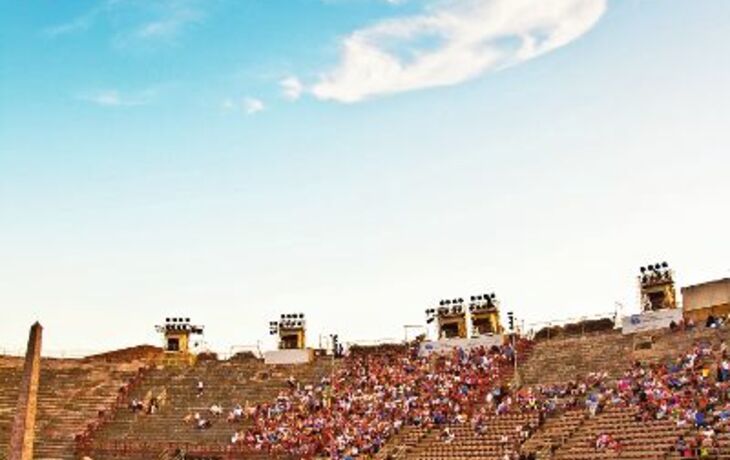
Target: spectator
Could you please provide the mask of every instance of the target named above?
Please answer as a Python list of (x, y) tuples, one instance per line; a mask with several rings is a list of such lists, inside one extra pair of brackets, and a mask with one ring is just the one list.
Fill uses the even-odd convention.
[(208, 420), (201, 417), (200, 413), (196, 412), (193, 417), (194, 423), (196, 428), (200, 430), (204, 430), (210, 428), (213, 424)]
[(287, 379), (287, 384), (288, 384), (290, 389), (294, 389), (297, 388), (298, 384), (298, 382), (296, 378), (292, 375), (290, 375)]
[(136, 412), (144, 410), (144, 403), (136, 398), (135, 398), (130, 402), (129, 407), (132, 412)]
[(227, 420), (230, 423), (242, 421), (244, 414), (243, 408), (239, 405), (241, 404), (237, 404), (228, 415)]
[(151, 398), (148, 405), (148, 409), (147, 413), (151, 415), (155, 414), (158, 411), (159, 407), (158, 399), (155, 397), (151, 397)]
[(441, 434), (441, 440), (446, 444), (450, 444), (454, 441), (455, 437), (455, 436), (451, 430), (447, 425), (443, 430)]
[(221, 405), (215, 403), (210, 406), (209, 411), (211, 414), (217, 417), (221, 416), (223, 412), (223, 409)]

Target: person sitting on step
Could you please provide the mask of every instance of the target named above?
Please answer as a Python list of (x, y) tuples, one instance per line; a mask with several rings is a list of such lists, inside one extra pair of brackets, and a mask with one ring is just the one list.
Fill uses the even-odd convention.
[(217, 417), (223, 414), (223, 407), (218, 404), (215, 403), (210, 406), (209, 411), (211, 414)]

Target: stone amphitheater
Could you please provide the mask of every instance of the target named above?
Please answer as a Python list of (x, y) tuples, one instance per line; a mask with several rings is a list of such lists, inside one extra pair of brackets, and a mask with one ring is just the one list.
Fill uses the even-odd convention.
[[(233, 430), (246, 430), (254, 422), (247, 418), (237, 422), (235, 427), (223, 420), (204, 430), (193, 429), (182, 421), (189, 413), (206, 412), (213, 403), (228, 407), (245, 402), (247, 406), (272, 401), (295, 380), (303, 385), (314, 384), (337, 369), (347, 367), (351, 358), (318, 357), (306, 365), (268, 365), (252, 355), (237, 356), (227, 360), (200, 359), (190, 367), (164, 361), (162, 351), (145, 346), (81, 359), (42, 359), (35, 444), (35, 459), (135, 459), (313, 458), (317, 455), (293, 455), (230, 445)], [(679, 424), (669, 417), (646, 420), (637, 418), (637, 406), (616, 404), (592, 415), (582, 406), (552, 411), (540, 417), (537, 412), (517, 408), (501, 414), (486, 412), (485, 429), (477, 433), (470, 423), (447, 423), (452, 439), (444, 441), (444, 427), (431, 424), (406, 424), (388, 436), (387, 442), (376, 452), (351, 458), (397, 458), (421, 460), (451, 459), (456, 460), (509, 458), (503, 441), (524, 426), (536, 427), (519, 441), (519, 458), (588, 459), (601, 458), (652, 459), (693, 458), (676, 450), (677, 440), (697, 436), (701, 427)], [(502, 385), (512, 393), (579, 380), (595, 373), (605, 373), (604, 378), (618, 378), (637, 363), (667, 363), (701, 342), (718, 354), (730, 329), (700, 327), (684, 330), (625, 335), (613, 330), (547, 340), (523, 341), (517, 375), (504, 365), (492, 386)], [(6, 452), (22, 371), (22, 359), (0, 356), (0, 452)], [(730, 434), (718, 429), (711, 454), (701, 458), (730, 458)], [(131, 411), (127, 406), (132, 399), (146, 401), (153, 397), (160, 403), (156, 414)], [(620, 441), (621, 448), (596, 450), (595, 441), (603, 432)], [(696, 365), (710, 369), (707, 379), (716, 378), (711, 357)], [(205, 381), (207, 390), (198, 396), (196, 381)]]

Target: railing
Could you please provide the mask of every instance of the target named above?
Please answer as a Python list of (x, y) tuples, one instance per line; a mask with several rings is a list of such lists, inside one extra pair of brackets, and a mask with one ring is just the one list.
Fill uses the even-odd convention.
[(219, 358), (222, 360), (226, 360), (231, 358), (237, 354), (242, 353), (252, 353), (255, 357), (260, 359), (263, 358), (263, 353), (261, 349), (261, 342), (259, 341), (254, 345), (234, 345), (229, 348), (228, 352), (224, 353), (218, 353)]
[(364, 340), (355, 340), (347, 341), (346, 343), (347, 349), (353, 346), (366, 347), (373, 347), (383, 345), (389, 345), (393, 344), (396, 345), (401, 345), (404, 343), (403, 339), (389, 338), (382, 338), (384, 339)]
[(525, 326), (525, 336), (531, 339), (535, 338), (538, 333), (545, 330), (547, 334), (546, 337), (541, 337), (540, 340), (549, 340), (553, 338), (558, 338), (550, 333), (553, 328), (564, 328), (568, 326), (582, 327), (580, 331), (567, 333), (563, 330), (559, 337), (571, 337), (591, 335), (597, 332), (606, 332), (604, 331), (586, 331), (585, 327), (590, 321), (609, 320), (613, 321), (613, 330), (618, 326), (618, 316), (616, 311), (578, 317), (567, 318), (558, 320), (530, 323)]

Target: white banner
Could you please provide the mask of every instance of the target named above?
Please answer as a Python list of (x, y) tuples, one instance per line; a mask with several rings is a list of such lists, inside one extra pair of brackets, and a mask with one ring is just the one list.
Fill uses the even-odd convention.
[(673, 320), (678, 325), (683, 317), (683, 313), (681, 309), (669, 309), (665, 310), (661, 310), (646, 312), (639, 314), (632, 315), (622, 318), (622, 330), (623, 334), (629, 334), (646, 331), (668, 328)]
[(460, 348), (467, 350), (477, 347), (484, 347), (488, 349), (494, 346), (499, 346), (503, 344), (503, 335), (494, 335), (490, 336), (482, 336), (469, 339), (454, 338), (448, 339), (441, 339), (437, 341), (427, 341), (420, 344), (419, 356), (427, 356), (433, 353), (441, 354), (451, 352), (456, 348)]
[(305, 364), (311, 362), (313, 353), (311, 349), (294, 349), (290, 350), (282, 350), (268, 351), (264, 353), (264, 360), (265, 364), (280, 365), (301, 364)]

